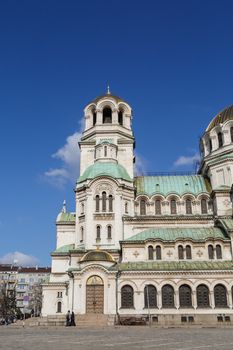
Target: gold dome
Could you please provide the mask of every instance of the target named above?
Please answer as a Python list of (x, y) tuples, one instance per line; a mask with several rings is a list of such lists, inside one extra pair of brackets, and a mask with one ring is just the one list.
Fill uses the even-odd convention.
[(86, 253), (81, 259), (80, 262), (93, 261), (102, 261), (115, 262), (115, 261), (112, 256), (108, 252), (99, 250), (94, 250), (96, 251), (91, 251)]
[(208, 126), (206, 130), (206, 132), (208, 132), (212, 130), (212, 129), (218, 125), (222, 124), (227, 121), (229, 120), (233, 120), (233, 105), (231, 105), (220, 112), (214, 117)]

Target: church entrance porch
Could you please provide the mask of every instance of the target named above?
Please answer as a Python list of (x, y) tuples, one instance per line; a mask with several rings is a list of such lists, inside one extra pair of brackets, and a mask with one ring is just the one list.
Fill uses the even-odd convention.
[(87, 281), (86, 288), (86, 313), (89, 314), (103, 314), (104, 310), (104, 287), (103, 280), (98, 276), (95, 275), (90, 277)]

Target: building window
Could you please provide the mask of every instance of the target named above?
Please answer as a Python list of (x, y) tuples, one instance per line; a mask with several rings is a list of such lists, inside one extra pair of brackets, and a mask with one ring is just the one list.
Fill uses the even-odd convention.
[(62, 298), (62, 292), (57, 292), (57, 298)]
[(177, 214), (176, 200), (174, 199), (173, 198), (170, 202), (170, 208), (171, 214)]
[(183, 260), (184, 258), (184, 250), (183, 246), (179, 245), (178, 248), (178, 256), (179, 260)]
[(126, 285), (121, 288), (121, 308), (133, 308), (134, 306), (134, 294), (132, 286)]
[(157, 308), (157, 292), (156, 288), (152, 285), (146, 285), (144, 289), (144, 307), (147, 308)]
[(227, 307), (227, 295), (225, 286), (219, 284), (214, 287), (214, 291), (215, 307)]
[(112, 212), (113, 210), (113, 196), (111, 195), (109, 195), (109, 212)]
[(62, 311), (62, 303), (59, 301), (57, 304), (57, 313), (61, 313)]
[(219, 148), (223, 146), (223, 136), (221, 132), (219, 132), (218, 135), (218, 140)]
[(154, 251), (153, 246), (149, 246), (148, 249), (148, 258), (149, 260), (153, 260), (154, 258)]
[(209, 259), (214, 259), (214, 249), (212, 245), (208, 245), (208, 253)]
[(186, 202), (186, 214), (192, 214), (192, 204), (191, 199), (187, 199)]
[(107, 146), (104, 146), (104, 157), (107, 157)]
[(186, 247), (186, 259), (192, 259), (192, 254), (191, 247), (192, 246), (188, 245)]
[(221, 245), (216, 245), (216, 258), (218, 259), (222, 259), (222, 250)]
[(203, 198), (202, 200), (201, 198), (201, 213), (203, 214), (207, 214), (207, 200)]
[(84, 236), (84, 229), (82, 226), (80, 229), (80, 242), (83, 242)]
[(101, 227), (98, 225), (96, 229), (96, 237), (99, 241), (101, 237)]
[(84, 214), (84, 203), (82, 201), (81, 206), (81, 215)]
[(212, 139), (210, 137), (209, 142), (209, 149), (211, 153), (212, 150)]
[(102, 195), (102, 211), (105, 212), (106, 212), (106, 192), (103, 192)]
[(112, 238), (112, 228), (109, 224), (107, 227), (107, 238), (110, 239)]
[(140, 215), (146, 215), (146, 202), (143, 198), (140, 202)]
[(209, 290), (207, 286), (203, 284), (202, 284), (197, 287), (196, 295), (197, 297), (197, 306), (201, 308), (209, 307)]
[(123, 112), (120, 110), (118, 113), (118, 121), (119, 125), (123, 125)]
[(179, 289), (179, 295), (180, 307), (192, 307), (192, 293), (191, 288), (187, 285), (181, 285)]
[(125, 202), (125, 213), (128, 214), (128, 204), (129, 203)]
[(174, 290), (172, 286), (167, 284), (162, 287), (162, 307), (165, 308), (173, 308), (174, 306)]
[(156, 260), (161, 260), (162, 256), (161, 258), (161, 247), (160, 246), (156, 246), (155, 253), (156, 251)]
[(99, 195), (96, 195), (96, 212), (99, 212), (100, 208), (100, 200)]
[(230, 128), (231, 142), (233, 142), (233, 127)]
[(95, 111), (93, 111), (93, 126), (97, 125), (96, 124), (97, 116)]
[(155, 203), (155, 214), (157, 215), (161, 215), (161, 201), (160, 200), (156, 200)]
[(111, 108), (107, 107), (103, 109), (103, 123), (112, 123), (112, 112)]

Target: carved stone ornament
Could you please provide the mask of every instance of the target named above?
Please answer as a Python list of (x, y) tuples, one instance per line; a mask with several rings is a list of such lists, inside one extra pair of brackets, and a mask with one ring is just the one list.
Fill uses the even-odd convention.
[(225, 207), (229, 207), (231, 203), (232, 202), (228, 199), (225, 199), (223, 202), (223, 203)]

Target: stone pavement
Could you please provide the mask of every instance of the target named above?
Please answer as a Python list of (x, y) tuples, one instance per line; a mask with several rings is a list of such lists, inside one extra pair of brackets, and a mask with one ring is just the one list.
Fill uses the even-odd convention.
[(206, 350), (210, 349), (233, 350), (233, 328), (221, 328), (217, 329), (213, 328), (161, 328), (151, 328), (143, 326), (119, 327), (114, 327), (89, 329), (67, 328), (63, 327), (55, 328), (43, 328), (31, 327), (19, 328), (7, 326), (0, 326), (0, 349), (3, 350), (63, 350), (73, 349), (78, 350), (113, 350), (117, 349), (126, 350), (139, 349), (172, 350)]

